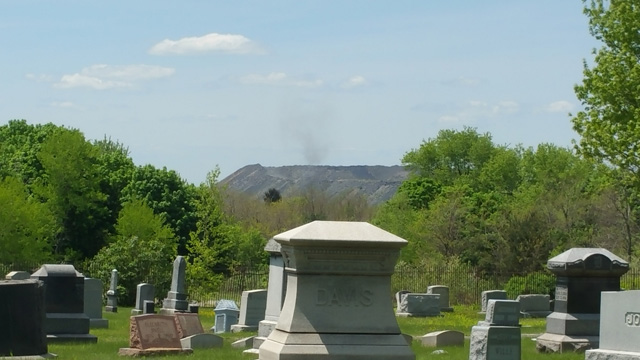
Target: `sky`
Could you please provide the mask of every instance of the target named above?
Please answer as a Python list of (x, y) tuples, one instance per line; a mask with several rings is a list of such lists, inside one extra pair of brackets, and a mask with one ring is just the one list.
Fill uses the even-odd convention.
[(126, 145), (135, 164), (175, 170), (185, 180), (198, 186), (210, 171), (220, 168), (220, 180), (246, 165), (280, 166), (291, 165), (400, 165), (403, 155), (447, 129), (476, 128), (479, 133), (490, 133), (496, 145), (534, 147), (543, 142), (569, 148), (578, 135), (572, 129), (569, 114), (582, 109), (572, 88), (582, 80), (583, 61), (592, 61), (592, 50), (601, 45), (590, 36), (580, 0), (391, 1), (371, 0), (171, 1), (1, 0), (0, 5), (0, 126), (13, 119), (25, 119), (30, 124), (50, 123), (80, 130), (88, 140), (110, 139)]

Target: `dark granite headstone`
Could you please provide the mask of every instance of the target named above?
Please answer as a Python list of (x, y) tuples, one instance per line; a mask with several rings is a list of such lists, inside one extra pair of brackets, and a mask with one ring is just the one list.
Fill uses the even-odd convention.
[(34, 356), (47, 354), (48, 350), (44, 325), (45, 317), (44, 284), (40, 281), (30, 279), (28, 280), (20, 280), (0, 281), (0, 357), (7, 356)]
[(629, 263), (605, 249), (599, 248), (573, 248), (549, 260), (547, 264), (548, 269), (556, 275), (556, 283), (554, 312), (547, 316), (546, 332), (537, 338), (536, 345), (539, 352), (563, 352), (567, 351), (580, 352), (599, 346), (599, 339), (601, 292), (608, 291), (620, 291), (620, 277), (629, 270)]

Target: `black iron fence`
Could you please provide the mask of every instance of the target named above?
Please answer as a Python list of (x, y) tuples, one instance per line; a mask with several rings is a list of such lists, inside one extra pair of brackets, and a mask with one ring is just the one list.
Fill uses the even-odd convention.
[[(428, 286), (435, 285), (444, 285), (449, 287), (451, 305), (466, 304), (479, 304), (482, 292), (487, 290), (504, 289), (510, 279), (519, 274), (491, 274), (479, 272), (476, 268), (465, 265), (457, 264), (453, 266), (407, 267), (398, 266), (391, 279), (391, 288), (392, 294), (401, 290), (408, 290), (414, 292), (426, 292)], [(243, 291), (257, 289), (266, 289), (268, 281), (268, 272), (244, 271), (227, 277), (214, 293), (189, 293), (190, 301), (196, 301), (204, 307), (213, 307), (219, 299), (227, 299), (239, 302)], [(640, 269), (631, 269), (621, 277), (621, 288), (628, 290), (635, 290), (640, 289)], [(6, 274), (12, 271), (22, 270), (32, 273), (39, 268), (41, 264), (0, 264), (0, 274)], [(519, 277), (520, 281), (536, 283), (545, 280), (537, 277), (544, 277), (548, 278), (549, 274), (542, 272)], [(520, 283), (521, 288), (531, 288), (530, 284)]]

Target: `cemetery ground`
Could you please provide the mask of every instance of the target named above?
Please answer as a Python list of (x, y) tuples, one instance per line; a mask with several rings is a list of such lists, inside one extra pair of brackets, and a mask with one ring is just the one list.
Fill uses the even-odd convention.
[[(484, 319), (484, 315), (478, 315), (479, 306), (454, 306), (454, 313), (445, 313), (440, 317), (398, 317), (397, 320), (403, 333), (414, 336), (412, 348), (418, 360), (428, 359), (459, 360), (469, 360), (469, 337), (472, 326), (476, 325), (478, 321)], [(118, 348), (125, 348), (129, 346), (129, 318), (131, 308), (121, 307), (117, 313), (104, 312), (103, 317), (109, 320), (109, 329), (91, 329), (91, 333), (99, 338), (97, 344), (79, 344), (69, 343), (49, 345), (49, 352), (57, 355), (60, 360), (71, 359), (77, 360), (126, 359), (118, 355)], [(522, 354), (521, 359), (530, 360), (583, 360), (585, 355), (572, 353), (558, 354), (548, 354), (538, 353), (535, 348), (535, 336), (545, 332), (545, 318), (532, 319), (524, 318), (520, 320), (522, 335)], [(255, 331), (218, 334), (225, 339), (223, 348), (205, 349), (195, 349), (191, 355), (157, 356), (152, 359), (186, 358), (192, 360), (200, 359), (249, 360), (258, 358), (252, 354), (243, 354), (243, 349), (232, 348), (230, 343), (242, 338), (255, 335)], [(435, 348), (423, 347), (417, 338), (427, 333), (440, 330), (455, 330), (463, 332), (466, 338), (464, 347), (445, 347)], [(214, 324), (214, 314), (212, 308), (200, 308), (200, 319), (205, 330), (210, 329)], [(431, 354), (438, 349), (447, 351), (443, 354)]]

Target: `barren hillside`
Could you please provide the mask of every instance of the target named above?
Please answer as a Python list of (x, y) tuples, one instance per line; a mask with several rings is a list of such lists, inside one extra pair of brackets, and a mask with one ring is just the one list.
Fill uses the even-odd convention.
[(268, 189), (275, 188), (284, 196), (292, 196), (311, 187), (324, 192), (330, 197), (342, 194), (363, 194), (371, 204), (377, 204), (390, 199), (409, 173), (401, 166), (320, 166), (304, 165), (273, 167), (264, 167), (258, 164), (243, 167), (220, 181), (221, 185), (226, 185), (231, 189), (261, 198)]

